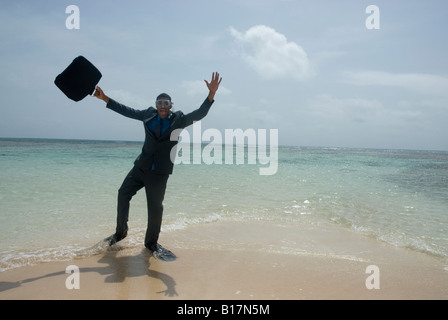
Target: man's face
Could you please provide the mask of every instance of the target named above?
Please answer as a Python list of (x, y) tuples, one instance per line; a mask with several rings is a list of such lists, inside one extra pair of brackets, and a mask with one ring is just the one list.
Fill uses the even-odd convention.
[(162, 98), (164, 97), (160, 98), (156, 101), (156, 105), (159, 116), (163, 119), (169, 115), (171, 107), (171, 101), (167, 98)]

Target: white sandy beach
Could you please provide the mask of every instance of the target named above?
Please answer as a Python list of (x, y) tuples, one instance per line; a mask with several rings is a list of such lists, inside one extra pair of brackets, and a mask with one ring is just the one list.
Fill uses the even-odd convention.
[[(190, 226), (182, 230), (162, 232), (160, 242), (179, 256), (175, 262), (163, 262), (155, 260), (144, 247), (126, 247), (126, 240), (122, 241), (121, 249), (97, 255), (65, 261), (44, 263), (10, 270), (0, 273), (0, 299), (159, 299), (182, 299), (189, 300), (218, 299), (234, 300), (247, 299), (265, 300), (334, 299), (448, 299), (448, 271), (445, 265), (435, 257), (410, 250), (397, 248), (351, 231), (328, 225), (279, 224), (269, 221), (221, 222)], [(79, 269), (79, 289), (67, 289), (65, 280), (72, 275), (65, 272), (69, 265), (76, 265)], [(366, 269), (370, 264), (378, 267), (379, 289), (367, 289), (366, 280), (371, 274), (366, 273)]]

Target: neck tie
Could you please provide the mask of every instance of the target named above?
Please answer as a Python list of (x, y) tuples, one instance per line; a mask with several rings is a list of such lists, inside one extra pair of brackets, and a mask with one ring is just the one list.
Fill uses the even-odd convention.
[(158, 124), (157, 123), (155, 130), (154, 128), (154, 133), (157, 138), (159, 138), (161, 136), (162, 130), (162, 123), (163, 119), (160, 118)]

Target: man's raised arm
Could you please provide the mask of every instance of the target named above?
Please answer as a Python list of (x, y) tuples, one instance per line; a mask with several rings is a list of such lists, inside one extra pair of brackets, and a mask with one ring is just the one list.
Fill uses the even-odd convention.
[(97, 98), (106, 102), (106, 107), (126, 117), (138, 120), (142, 120), (145, 116), (146, 112), (146, 110), (138, 110), (131, 108), (119, 103), (113, 99), (109, 98), (103, 91), (99, 86), (97, 86), (94, 95)]
[(222, 80), (222, 78), (223, 77), (219, 78), (219, 73), (217, 72), (213, 72), (212, 77), (212, 79), (210, 83), (206, 80), (204, 80), (209, 90), (209, 93), (208, 98), (210, 102), (212, 102), (214, 98), (216, 91), (217, 91)]

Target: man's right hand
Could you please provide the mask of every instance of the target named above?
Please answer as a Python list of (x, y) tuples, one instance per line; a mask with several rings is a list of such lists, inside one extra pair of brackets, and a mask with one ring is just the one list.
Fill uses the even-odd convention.
[(94, 93), (94, 96), (106, 102), (107, 104), (109, 101), (109, 97), (106, 95), (104, 93), (100, 87), (98, 86), (96, 86), (96, 89)]

